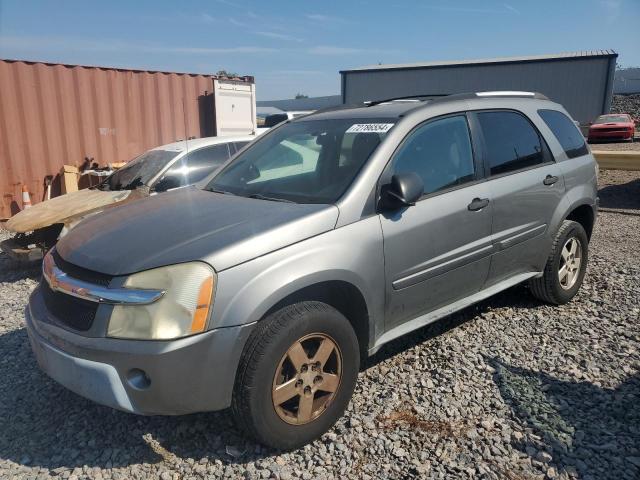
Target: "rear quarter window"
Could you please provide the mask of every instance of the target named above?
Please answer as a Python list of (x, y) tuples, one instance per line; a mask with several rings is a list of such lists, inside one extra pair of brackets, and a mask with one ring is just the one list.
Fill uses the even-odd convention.
[(587, 154), (588, 150), (583, 136), (571, 119), (561, 112), (554, 110), (543, 109), (538, 111), (538, 113), (548, 127), (561, 145), (568, 158), (575, 158)]

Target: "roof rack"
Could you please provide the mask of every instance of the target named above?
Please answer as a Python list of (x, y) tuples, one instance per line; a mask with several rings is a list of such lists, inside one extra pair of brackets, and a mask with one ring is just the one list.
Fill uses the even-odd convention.
[(420, 95), (403, 96), (397, 97), (389, 98), (381, 100), (365, 101), (362, 103), (367, 107), (369, 107), (385, 103), (396, 102), (416, 102), (427, 101), (432, 99), (441, 97), (449, 95), (445, 94), (432, 94), (428, 95), (422, 94)]
[(519, 98), (532, 98), (544, 100), (550, 100), (546, 96), (538, 92), (518, 91), (484, 91), (480, 92), (451, 94), (427, 94), (407, 96), (395, 97), (382, 100), (364, 101), (363, 104), (367, 107), (394, 102), (417, 102), (447, 100), (460, 100), (478, 98), (514, 97)]
[(477, 92), (474, 94), (478, 97), (524, 97), (548, 100), (548, 97), (538, 92), (520, 91), (484, 91), (482, 92)]

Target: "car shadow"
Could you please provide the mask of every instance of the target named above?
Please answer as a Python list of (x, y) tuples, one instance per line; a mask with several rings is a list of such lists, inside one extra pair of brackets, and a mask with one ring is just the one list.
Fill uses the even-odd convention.
[(91, 467), (112, 468), (138, 464), (165, 462), (168, 467), (183, 460), (207, 458), (209, 462), (221, 461), (223, 465), (252, 461), (277, 453), (248, 440), (234, 427), (230, 413), (226, 411), (195, 414), (175, 417), (159, 416), (143, 417), (114, 410), (91, 402), (62, 387), (41, 372), (31, 351), (25, 328), (0, 335), (0, 379), (0, 458), (24, 465), (63, 470), (86, 466)]
[(519, 284), (495, 295), (485, 300), (454, 313), (437, 321), (396, 339), (382, 346), (378, 352), (364, 361), (362, 367), (364, 371), (400, 353), (437, 337), (465, 323), (490, 310), (504, 307), (517, 308), (536, 308), (545, 305), (533, 297), (526, 285)]
[(601, 387), (587, 381), (577, 382), (561, 380), (543, 371), (534, 371), (509, 365), (497, 358), (484, 358), (495, 370), (493, 377), (502, 397), (525, 427), (531, 428), (541, 440), (533, 444), (523, 440), (512, 440), (512, 446), (530, 455), (542, 451), (551, 456), (551, 461), (558, 471), (575, 472), (582, 478), (615, 478), (623, 470), (629, 473), (629, 478), (637, 478), (640, 473), (640, 411), (637, 406), (640, 396), (640, 374), (627, 377), (620, 385), (613, 389)]
[(13, 282), (29, 278), (37, 280), (41, 274), (41, 261), (21, 261), (15, 260), (10, 257), (4, 252), (0, 250), (0, 283), (7, 282)]
[(600, 200), (600, 207), (604, 208), (640, 210), (640, 177), (624, 184), (609, 185), (599, 189), (598, 193)]

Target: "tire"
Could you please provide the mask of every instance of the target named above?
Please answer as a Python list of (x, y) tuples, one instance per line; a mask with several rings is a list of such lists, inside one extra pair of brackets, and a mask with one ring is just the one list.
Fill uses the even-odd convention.
[[(343, 415), (353, 393), (359, 369), (360, 355), (357, 337), (349, 321), (338, 311), (326, 304), (311, 300), (287, 306), (271, 314), (259, 322), (246, 344), (237, 372), (232, 401), (232, 411), (236, 424), (250, 436), (262, 444), (281, 450), (291, 450), (302, 446), (321, 436)], [(324, 352), (331, 350), (327, 355), (320, 352), (320, 345), (325, 345)], [(278, 405), (281, 398), (290, 398)], [(281, 397), (276, 397), (279, 387)], [(289, 396), (294, 389), (296, 394)]]
[[(582, 225), (574, 221), (565, 220), (562, 224), (557, 233), (545, 266), (543, 277), (531, 279), (529, 284), (532, 294), (537, 298), (547, 303), (558, 305), (567, 303), (576, 295), (583, 281), (588, 261), (588, 237)], [(579, 255), (579, 266), (576, 267), (575, 260), (578, 254), (574, 253), (573, 259), (568, 254), (573, 246), (574, 242), (578, 242)], [(560, 269), (565, 265), (567, 256), (570, 260), (569, 267), (569, 274), (561, 279)], [(567, 250), (563, 252), (566, 246)]]

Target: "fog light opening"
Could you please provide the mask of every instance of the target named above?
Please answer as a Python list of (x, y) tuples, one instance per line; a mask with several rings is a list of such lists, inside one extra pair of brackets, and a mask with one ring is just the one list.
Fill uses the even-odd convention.
[(134, 388), (140, 390), (144, 390), (148, 388), (151, 384), (151, 380), (144, 370), (139, 369), (135, 368), (129, 371), (127, 375), (127, 380), (130, 385)]

